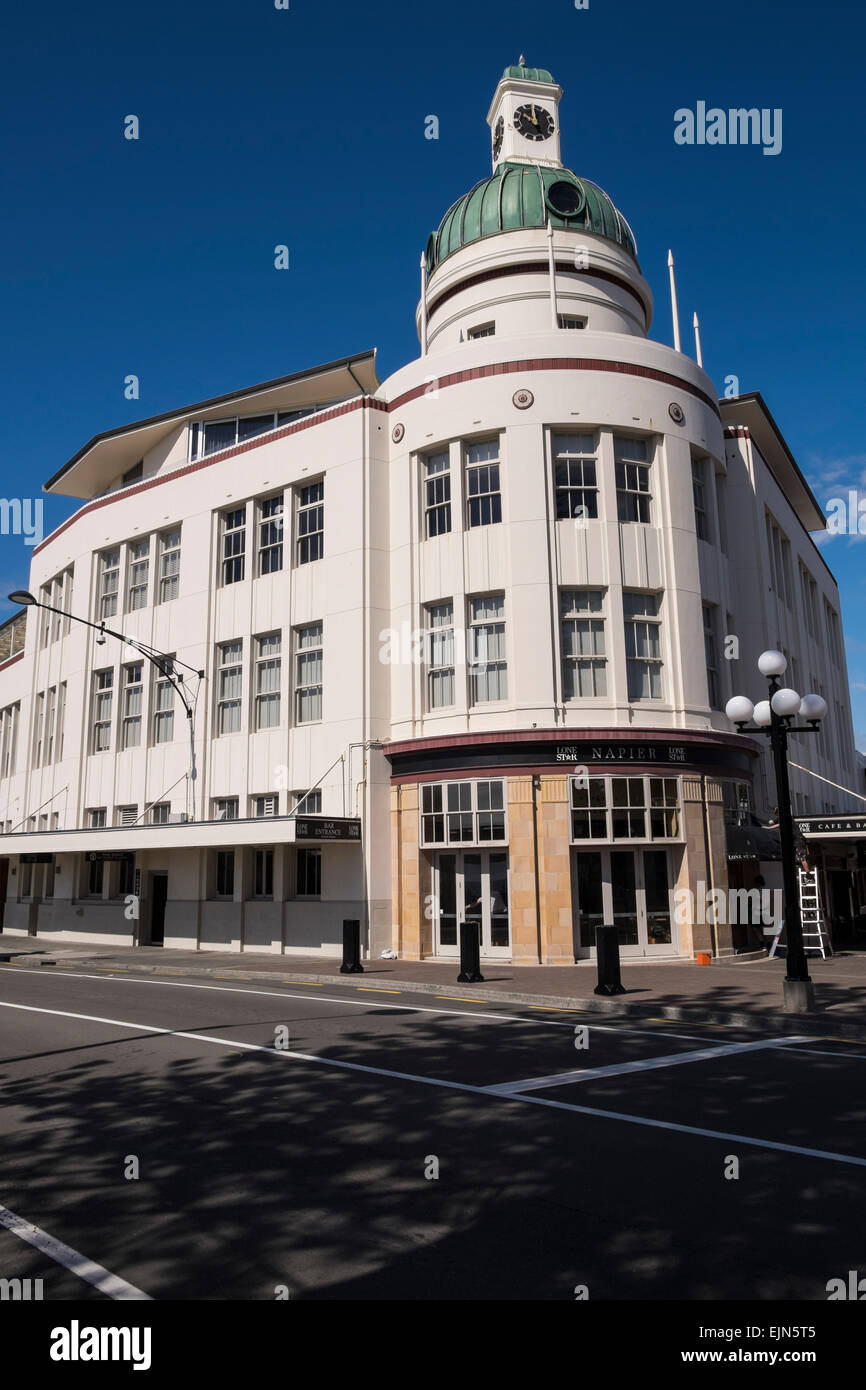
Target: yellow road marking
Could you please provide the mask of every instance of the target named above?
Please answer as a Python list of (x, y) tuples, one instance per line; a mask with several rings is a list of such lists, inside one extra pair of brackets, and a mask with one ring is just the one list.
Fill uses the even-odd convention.
[(549, 1011), (554, 1011), (578, 1013), (584, 1013), (589, 1012), (586, 1010), (576, 1009), (565, 1006), (544, 1006), (532, 1004), (528, 1008)]
[(295, 983), (309, 987), (323, 987), (323, 984), (320, 982), (304, 981), (292, 981), (292, 983)]
[(435, 997), (442, 999), (455, 1000), (460, 1000), (461, 1002), (476, 1003), (480, 1004), (490, 1002), (486, 1000), (473, 999), (462, 996), (456, 996), (436, 995)]
[(369, 987), (355, 987), (361, 992), (374, 992), (394, 994), (398, 994), (403, 992), (399, 990)]

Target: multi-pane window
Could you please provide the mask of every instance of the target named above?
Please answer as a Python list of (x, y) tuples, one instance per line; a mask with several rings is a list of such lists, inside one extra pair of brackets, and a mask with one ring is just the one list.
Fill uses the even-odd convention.
[(421, 814), (422, 843), (426, 845), (445, 844), (477, 844), (505, 840), (506, 835), (504, 783), (500, 780), (437, 783), (422, 785)]
[(452, 528), (451, 507), (451, 487), (449, 451), (447, 449), (428, 456), (424, 461), (424, 475), (425, 537), (430, 538), (450, 532)]
[(121, 746), (125, 749), (140, 746), (143, 696), (143, 662), (128, 664), (123, 668), (122, 719)]
[(322, 880), (322, 858), (320, 849), (302, 847), (297, 850), (296, 871), (296, 897), (320, 897)]
[(155, 675), (153, 691), (153, 744), (160, 744), (172, 741), (174, 736), (174, 708), (176, 691), (173, 683), (169, 676), (173, 674), (172, 658), (166, 658)]
[(127, 612), (144, 608), (147, 604), (149, 573), (150, 540), (148, 538), (132, 542), (129, 547), (127, 583)]
[(765, 519), (770, 569), (771, 584), (776, 594), (787, 607), (791, 608), (793, 603), (793, 589), (790, 559), (790, 542), (769, 512), (765, 512)]
[(581, 697), (599, 697), (607, 694), (606, 675), (605, 627), (603, 612), (603, 592), (599, 590), (564, 591), (561, 596), (561, 618), (563, 681), (563, 697), (566, 701)]
[(467, 336), (468, 340), (472, 340), (481, 339), (486, 337), (495, 336), (495, 323), (492, 322), (476, 326), (467, 330)]
[(271, 898), (273, 894), (274, 862), (274, 851), (270, 849), (256, 849), (254, 855), (254, 878), (253, 895), (257, 898)]
[(696, 533), (699, 539), (706, 541), (710, 540), (709, 518), (707, 508), (706, 467), (706, 459), (694, 457), (692, 461), (692, 485)]
[(470, 528), (499, 523), (502, 519), (499, 456), (499, 437), (495, 439), (473, 443), (466, 447), (466, 473), (467, 523)]
[(620, 522), (633, 522), (648, 523), (650, 519), (651, 496), (650, 487), (650, 467), (647, 440), (614, 435), (615, 474), (617, 495), (618, 518)]
[(279, 798), (277, 792), (252, 798), (252, 813), (255, 818), (271, 818), (278, 815)]
[(721, 709), (721, 695), (717, 637), (716, 632), (716, 611), (713, 605), (702, 604), (705, 653), (707, 672), (709, 704), (712, 709)]
[(54, 762), (55, 744), (55, 726), (57, 699), (57, 687), (52, 687), (47, 692), (46, 701), (45, 724), (45, 763), (49, 765)]
[(260, 412), (254, 415), (216, 420), (194, 422), (190, 427), (190, 460), (197, 459), (274, 430), (278, 427), (324, 408), (318, 404), (306, 407), (287, 410)]
[(216, 852), (215, 895), (219, 898), (232, 898), (234, 893), (234, 850)]
[(87, 892), (89, 896), (101, 897), (103, 892), (104, 870), (104, 862), (101, 860), (89, 860), (87, 866)]
[(92, 733), (91, 752), (96, 753), (110, 750), (114, 671), (109, 669), (94, 673), (92, 717)]
[(682, 834), (678, 783), (676, 777), (609, 777), (597, 775), (571, 781), (571, 831), (573, 840), (619, 840), (623, 839), (656, 840), (680, 839)]
[(662, 699), (661, 621), (659, 611), (660, 601), (656, 594), (624, 592), (623, 602), (628, 681), (628, 700)]
[(96, 808), (88, 811), (88, 820), (90, 829), (98, 829), (106, 827), (106, 808)]
[(839, 621), (839, 616), (830, 603), (825, 598), (824, 607), (828, 646), (832, 660), (837, 665), (841, 665), (841, 651)]
[(74, 577), (74, 565), (64, 573), (63, 580), (63, 603), (64, 615), (62, 619), (62, 629), (63, 635), (67, 635), (71, 629), (71, 623), (72, 619), (70, 611), (72, 601), (72, 597)]
[(470, 598), (469, 654), (471, 703), (478, 704), (507, 699), (507, 667), (504, 596), (495, 594)]
[[(52, 588), (52, 606), (58, 610), (63, 608), (63, 575), (54, 580)], [(51, 614), (51, 643), (55, 641), (60, 637), (62, 613), (58, 611)]]
[(277, 727), (280, 722), (281, 644), (281, 634), (277, 632), (256, 638), (255, 675), (255, 729), (260, 730)]
[(41, 586), (39, 598), (42, 605), (47, 605), (42, 608), (40, 616), (40, 631), (39, 644), (41, 648), (47, 647), (49, 640), (52, 615), (46, 606), (50, 606), (52, 594), (50, 584)]
[(0, 776), (7, 777), (14, 771), (18, 724), (20, 719), (20, 704), (15, 704), (4, 709), (0, 718), (2, 722), (2, 745), (0, 745)]
[(430, 709), (450, 707), (455, 703), (455, 666), (454, 641), (453, 603), (449, 601), (428, 606), (426, 610), (427, 626), (428, 702)]
[(243, 648), (242, 638), (218, 646), (216, 733), (222, 735), (237, 732), (241, 730), (243, 677), (242, 670)]
[(159, 825), (169, 824), (170, 820), (171, 808), (171, 803), (156, 803), (150, 809), (150, 819), (152, 824)]
[(723, 555), (728, 555), (727, 512), (727, 481), (724, 474), (716, 473), (715, 477), (716, 505), (719, 529), (719, 544)]
[(313, 562), (323, 557), (324, 549), (324, 481), (320, 480), (297, 490), (297, 564), (303, 564)]
[(159, 603), (170, 602), (178, 597), (181, 547), (181, 532), (179, 528), (161, 534), (159, 538)]
[(731, 782), (726, 780), (721, 783), (723, 800), (723, 811), (725, 823), (734, 826), (740, 826), (749, 825), (751, 820), (751, 810), (750, 793), (748, 784)]
[(807, 629), (811, 636), (820, 644), (820, 636), (818, 622), (817, 585), (806, 567), (801, 562), (800, 567), (800, 574), (804, 611)]
[(598, 518), (598, 491), (595, 441), (591, 434), (561, 434), (553, 437), (553, 452), (557, 518)]
[(258, 575), (264, 575), (282, 570), (283, 566), (283, 519), (284, 503), (282, 494), (262, 500), (259, 505), (258, 532)]
[(221, 513), (221, 583), (225, 585), (243, 581), (245, 574), (246, 524), (246, 507), (240, 507)]
[(292, 793), (292, 810), (301, 815), (319, 815), (322, 811), (322, 794), (321, 789), (317, 788), (306, 791), (297, 791)]
[(239, 813), (239, 804), (237, 796), (227, 798), (214, 798), (212, 815), (214, 820), (237, 820)]
[(36, 697), (35, 704), (33, 734), (32, 767), (37, 768), (41, 766), (45, 718), (45, 693), (39, 693)]
[(116, 548), (100, 553), (98, 572), (98, 618), (104, 620), (116, 615), (117, 611), (120, 568), (120, 548)]
[(298, 724), (316, 722), (322, 720), (323, 668), (323, 623), (315, 623), (296, 629), (295, 636), (295, 719)]
[(557, 315), (558, 323), (558, 328), (563, 329), (576, 330), (585, 328), (587, 319), (576, 316), (561, 313)]

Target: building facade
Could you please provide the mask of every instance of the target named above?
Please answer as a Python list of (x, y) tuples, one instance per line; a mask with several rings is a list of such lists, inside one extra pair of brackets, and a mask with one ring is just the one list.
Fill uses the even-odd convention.
[(690, 357), (649, 338), (653, 304), (630, 226), (601, 188), (561, 164), (558, 86), (546, 70), (506, 68), (489, 109), (493, 172), (448, 209), (423, 256), (418, 357), (380, 384), (368, 352), (95, 436), (45, 487), (83, 505), (33, 552), (26, 645), (0, 662), (0, 886), (6, 872), (5, 930), (73, 940), (283, 952), (338, 951), (342, 920), (360, 918), (367, 950), (413, 958), (457, 956), (460, 920), (478, 922), (484, 956), (522, 962), (571, 962), (592, 953), (596, 925), (615, 923), (625, 956), (680, 957), (734, 950), (730, 926), (678, 918), (676, 888), (729, 886), (728, 830), (774, 808), (767, 749), (732, 730), (723, 705), (752, 682), (757, 655), (769, 645), (787, 652), (792, 685), (824, 695), (831, 712), (819, 737), (795, 741), (794, 802), (798, 815), (844, 811), (856, 771), (838, 589), (810, 534), (825, 519), (760, 395), (718, 401), (711, 379)]

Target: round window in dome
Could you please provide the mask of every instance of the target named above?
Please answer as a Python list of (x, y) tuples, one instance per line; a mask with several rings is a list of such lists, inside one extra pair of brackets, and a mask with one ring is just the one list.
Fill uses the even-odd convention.
[(553, 183), (547, 192), (546, 200), (549, 207), (556, 214), (565, 217), (574, 217), (582, 213), (585, 203), (585, 199), (582, 189), (575, 184), (563, 180)]

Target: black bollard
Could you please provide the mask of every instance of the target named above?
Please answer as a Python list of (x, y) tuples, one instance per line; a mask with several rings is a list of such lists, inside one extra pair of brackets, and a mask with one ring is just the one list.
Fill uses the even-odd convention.
[(458, 976), (458, 982), (478, 983), (485, 981), (480, 969), (480, 922), (464, 922), (459, 925), (460, 959), (460, 972)]
[(342, 962), (339, 973), (365, 973), (361, 962), (360, 931), (360, 921), (356, 919), (344, 919), (342, 924), (343, 930), (343, 939)]
[(608, 996), (626, 993), (621, 981), (618, 932), (615, 926), (603, 926), (596, 929), (596, 940), (598, 975), (598, 983), (594, 991), (595, 994)]

